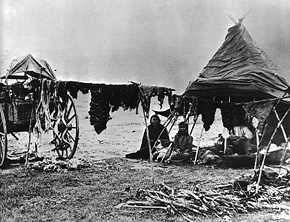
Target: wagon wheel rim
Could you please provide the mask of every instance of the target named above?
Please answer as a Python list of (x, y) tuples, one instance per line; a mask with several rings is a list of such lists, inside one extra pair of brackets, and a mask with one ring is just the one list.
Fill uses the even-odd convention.
[(72, 98), (69, 96), (64, 108), (60, 114), (56, 119), (52, 119), (53, 137), (54, 144), (55, 146), (54, 150), (55, 150), (57, 154), (59, 159), (71, 159), (74, 155), (76, 151), (78, 143), (79, 137), (79, 123), (74, 102)]
[(4, 166), (7, 159), (7, 130), (6, 121), (3, 109), (4, 108), (0, 107), (0, 168)]

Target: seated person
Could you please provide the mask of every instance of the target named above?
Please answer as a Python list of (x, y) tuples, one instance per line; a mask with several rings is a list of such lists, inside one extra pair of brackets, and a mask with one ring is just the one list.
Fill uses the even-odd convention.
[(240, 125), (242, 126), (235, 126), (233, 127), (233, 131), (234, 135), (230, 136), (229, 140), (229, 144), (230, 146), (231, 144), (233, 153), (237, 153), (239, 155), (245, 155), (249, 154), (249, 150), (251, 146), (249, 141), (253, 139), (253, 134), (250, 129), (246, 126), (244, 125)]
[(246, 126), (235, 126), (234, 125), (233, 130), (235, 136), (244, 137), (248, 139), (249, 140), (253, 139), (253, 134), (250, 129)]
[(168, 160), (167, 159), (168, 162), (176, 160), (183, 161), (187, 160), (189, 159), (191, 154), (192, 154), (192, 150), (193, 144), (192, 145), (193, 139), (193, 137), (189, 135), (188, 130), (188, 124), (184, 122), (180, 122), (182, 123), (179, 123), (179, 128), (178, 132), (175, 137), (174, 140), (172, 147), (172, 152)]
[[(160, 123), (160, 119), (157, 114), (150, 117), (150, 125), (148, 126), (150, 142), (152, 150), (152, 154), (154, 153), (156, 149), (154, 146), (157, 139), (160, 139), (162, 145), (163, 144), (168, 144), (169, 138), (168, 132), (166, 128)], [(147, 137), (146, 128), (145, 131), (143, 135), (142, 142), (140, 149), (137, 152), (128, 154), (125, 156), (126, 158), (137, 159), (149, 159), (149, 149)]]

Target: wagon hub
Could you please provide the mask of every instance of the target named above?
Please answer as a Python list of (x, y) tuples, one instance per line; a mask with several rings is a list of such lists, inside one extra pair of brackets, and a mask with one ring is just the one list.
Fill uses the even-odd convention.
[(67, 127), (65, 123), (62, 121), (61, 120), (58, 124), (58, 130), (60, 133), (64, 132)]
[(67, 150), (70, 146), (70, 144), (64, 141), (59, 141), (59, 144), (56, 145), (56, 149), (61, 150)]

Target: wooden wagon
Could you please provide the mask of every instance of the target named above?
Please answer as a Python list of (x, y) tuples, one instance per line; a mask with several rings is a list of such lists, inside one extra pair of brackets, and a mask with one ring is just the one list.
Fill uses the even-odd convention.
[[(15, 132), (29, 132), (31, 133), (37, 123), (41, 125), (46, 124), (47, 120), (44, 116), (39, 115), (38, 110), (42, 97), (43, 89), (41, 87), (35, 88), (28, 83), (31, 81), (36, 80), (40, 80), (40, 82), (45, 79), (52, 81), (57, 81), (54, 73), (47, 62), (44, 60), (37, 60), (30, 55), (27, 55), (24, 59), (15, 61), (11, 66), (7, 74), (2, 77), (2, 82), (0, 86), (0, 167), (3, 167), (8, 162), (8, 158), (7, 158), (9, 150), (8, 141), (8, 134), (10, 134), (16, 138)], [(66, 95), (66, 99), (59, 98), (51, 100), (49, 103), (49, 125), (48, 130), (52, 130), (53, 137), (51, 142), (54, 146), (53, 150), (57, 153), (59, 159), (69, 159), (73, 157), (77, 148), (79, 137), (79, 123), (74, 102), (70, 95)], [(54, 112), (57, 108), (59, 113)]]

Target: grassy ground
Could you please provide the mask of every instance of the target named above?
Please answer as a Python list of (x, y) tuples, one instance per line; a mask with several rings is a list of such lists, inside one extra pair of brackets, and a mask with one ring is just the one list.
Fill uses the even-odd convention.
[[(117, 209), (115, 206), (131, 197), (138, 188), (144, 188), (152, 186), (152, 175), (151, 166), (146, 162), (140, 162), (130, 161), (118, 158), (99, 161), (94, 161), (91, 167), (76, 171), (64, 171), (55, 173), (33, 172), (26, 172), (24, 169), (18, 168), (2, 171), (0, 175), (0, 221), (94, 221), (182, 221), (182, 219), (177, 217), (169, 217), (166, 213), (159, 210), (150, 210)], [(155, 183), (164, 182), (170, 186), (188, 188), (199, 183), (202, 189), (212, 189), (218, 184), (225, 183), (240, 175), (250, 171), (246, 170), (216, 169), (210, 167), (198, 166), (166, 166), (153, 164)], [(259, 212), (258, 213), (245, 215), (237, 215), (232, 221), (274, 221), (276, 217), (272, 212)], [(222, 219), (214, 218), (205, 218), (197, 217), (196, 221), (222, 221)]]

